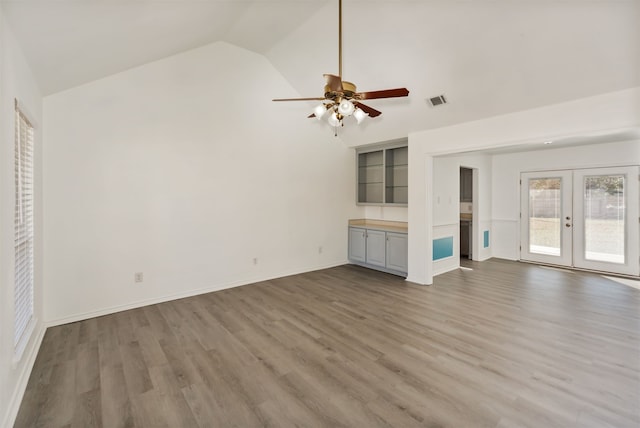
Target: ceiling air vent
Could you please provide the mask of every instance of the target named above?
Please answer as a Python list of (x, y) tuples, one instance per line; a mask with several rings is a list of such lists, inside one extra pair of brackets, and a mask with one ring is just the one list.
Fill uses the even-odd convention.
[(444, 95), (441, 95), (427, 99), (427, 102), (433, 107), (443, 105), (447, 103), (446, 99)]

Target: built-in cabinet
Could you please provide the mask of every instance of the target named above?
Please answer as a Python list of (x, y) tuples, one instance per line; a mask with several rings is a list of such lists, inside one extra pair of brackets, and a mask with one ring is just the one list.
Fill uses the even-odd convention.
[(407, 274), (408, 246), (407, 232), (384, 230), (384, 226), (374, 225), (364, 225), (359, 227), (349, 226), (349, 250), (348, 254), (350, 262), (375, 269), (403, 276)]
[(348, 258), (351, 262), (358, 263), (366, 263), (366, 229), (361, 228), (349, 227), (349, 236), (348, 243), (349, 247), (348, 252)]
[(358, 203), (383, 203), (383, 189), (384, 183), (383, 174), (384, 170), (383, 157), (383, 150), (358, 154)]
[(408, 147), (400, 147), (385, 150), (386, 160), (385, 164), (386, 170), (385, 179), (385, 202), (388, 204), (407, 204), (408, 198)]
[(386, 267), (389, 269), (395, 270), (406, 274), (408, 270), (408, 235), (404, 233), (386, 232)]
[(358, 183), (357, 194), (357, 204), (396, 205), (406, 205), (408, 201), (408, 147), (406, 146), (384, 148), (371, 151), (359, 152), (357, 158)]
[(385, 247), (386, 237), (386, 232), (377, 230), (367, 229), (365, 230), (366, 238), (366, 264), (373, 265), (379, 267), (386, 267), (386, 251)]

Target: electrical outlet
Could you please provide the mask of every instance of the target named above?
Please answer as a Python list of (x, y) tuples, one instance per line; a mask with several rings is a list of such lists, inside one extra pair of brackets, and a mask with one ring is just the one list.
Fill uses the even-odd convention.
[(141, 272), (137, 272), (135, 273), (134, 274), (134, 282), (139, 283), (143, 282), (143, 273)]
[(258, 258), (253, 258), (253, 264), (256, 265), (258, 264)]

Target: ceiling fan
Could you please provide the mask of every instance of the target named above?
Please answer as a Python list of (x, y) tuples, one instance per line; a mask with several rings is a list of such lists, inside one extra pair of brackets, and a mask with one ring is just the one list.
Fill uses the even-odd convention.
[(402, 97), (408, 96), (409, 92), (407, 88), (400, 88), (363, 92), (357, 92), (355, 84), (342, 80), (342, 0), (339, 0), (339, 20), (338, 24), (339, 54), (339, 75), (324, 74), (326, 81), (323, 97), (273, 99), (273, 101), (322, 101), (308, 118), (316, 117), (319, 121), (328, 114), (328, 123), (337, 130), (337, 126), (344, 126), (344, 117), (353, 116), (359, 125), (365, 117), (377, 117), (382, 113), (362, 103), (362, 100)]

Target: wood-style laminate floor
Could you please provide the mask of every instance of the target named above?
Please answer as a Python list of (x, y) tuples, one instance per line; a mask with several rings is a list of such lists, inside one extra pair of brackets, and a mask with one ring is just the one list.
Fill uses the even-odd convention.
[(400, 278), (350, 265), (298, 275), (137, 309), (52, 328), (46, 332), (16, 423), (16, 427), (367, 427), (640, 427), (640, 291), (589, 273), (559, 271), (515, 262), (492, 260), (481, 263), (468, 262), (473, 271), (458, 270), (439, 276), (432, 287), (412, 285)]

